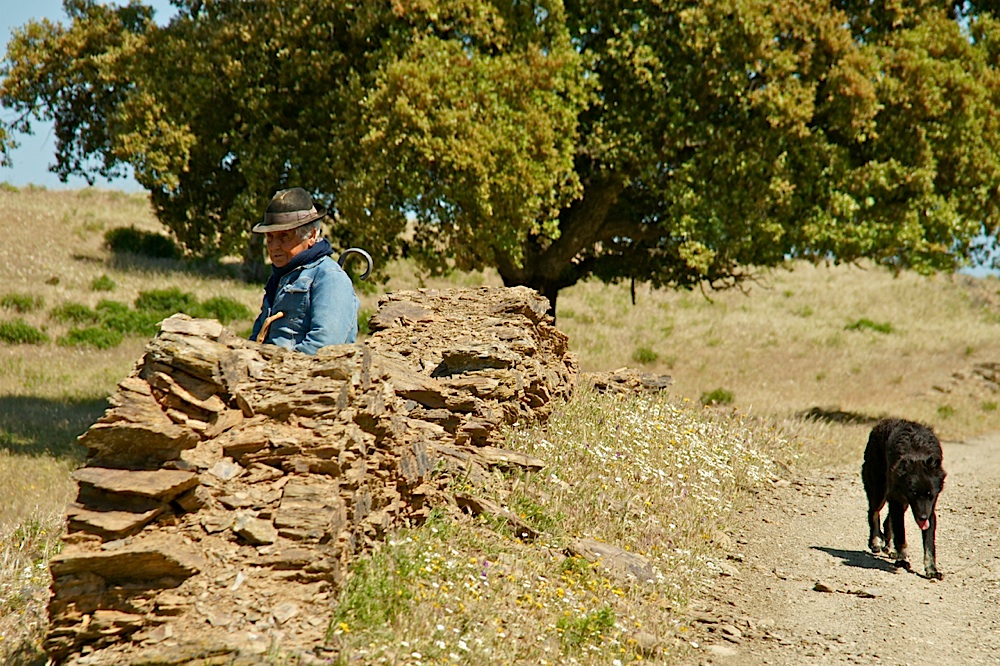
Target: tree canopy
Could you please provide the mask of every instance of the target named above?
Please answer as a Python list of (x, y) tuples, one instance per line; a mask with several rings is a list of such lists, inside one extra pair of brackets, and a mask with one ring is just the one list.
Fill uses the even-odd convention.
[(31, 22), (14, 35), (0, 69), (0, 101), (10, 118), (0, 122), (0, 148), (8, 158), (13, 134), (42, 119), (55, 121), (57, 174), (113, 175), (129, 164), (164, 222), (188, 251), (196, 254), (238, 252), (275, 189), (300, 185), (333, 207), (335, 244), (365, 246), (382, 261), (405, 254), (431, 272), (496, 268), (507, 285), (527, 284), (555, 302), (559, 290), (593, 275), (606, 281), (634, 280), (658, 287), (731, 286), (792, 256), (846, 262), (866, 257), (895, 268), (954, 269), (972, 255), (977, 236), (997, 233), (1000, 198), (1000, 34), (993, 3), (913, 1), (724, 0), (710, 3), (667, 0), (492, 0), (174, 0), (179, 13), (162, 27), (139, 1), (120, 6), (65, 0), (69, 23)]

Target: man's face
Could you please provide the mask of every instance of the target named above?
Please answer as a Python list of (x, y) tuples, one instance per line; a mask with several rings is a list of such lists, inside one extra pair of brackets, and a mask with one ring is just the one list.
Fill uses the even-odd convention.
[(272, 232), (266, 232), (266, 243), (268, 254), (273, 265), (279, 268), (285, 267), (294, 256), (311, 247), (316, 243), (315, 231), (304, 240), (299, 237), (297, 229)]

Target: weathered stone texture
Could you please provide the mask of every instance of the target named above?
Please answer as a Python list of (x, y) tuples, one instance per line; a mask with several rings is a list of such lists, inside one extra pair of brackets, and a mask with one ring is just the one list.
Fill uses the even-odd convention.
[(51, 563), (53, 581), (46, 649), (56, 664), (253, 663), (274, 642), (294, 651), (322, 644), (335, 596), (349, 561), (395, 526), (421, 522), (435, 505), (447, 503), (506, 516), (527, 537), (534, 537), (516, 516), (482, 499), (447, 495), (449, 477), (500, 465), (540, 470), (544, 462), (500, 447), (500, 425), (547, 418), (553, 398), (570, 396), (578, 373), (565, 336), (551, 325), (546, 302), (528, 289), (485, 288), (468, 290), (414, 291), (385, 296), (370, 324), (372, 335), (362, 344), (327, 347), (313, 357), (239, 339), (216, 322), (177, 315), (164, 321), (131, 375), (120, 383), (104, 416), (79, 438), (88, 451), (88, 464), (74, 474), (80, 492), (67, 511), (66, 547)]

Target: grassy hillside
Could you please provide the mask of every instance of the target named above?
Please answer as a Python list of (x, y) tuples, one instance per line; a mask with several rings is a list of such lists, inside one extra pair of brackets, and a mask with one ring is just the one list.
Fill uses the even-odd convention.
[[(557, 326), (568, 334), (584, 370), (611, 370), (626, 366), (674, 376), (673, 387), (658, 398), (607, 398), (583, 391), (544, 428), (522, 427), (509, 433), (511, 445), (545, 459), (551, 466), (539, 475), (494, 478), (482, 492), (516, 511), (546, 534), (543, 546), (522, 544), (489, 522), (456, 523), (441, 515), (424, 528), (402, 533), (373, 558), (360, 564), (341, 599), (330, 645), (366, 663), (614, 663), (665, 654), (680, 660), (686, 648), (684, 610), (704, 577), (714, 576), (737, 514), (761, 486), (795, 465), (858, 465), (871, 419), (890, 414), (929, 422), (947, 439), (1000, 429), (997, 386), (983, 378), (1000, 359), (998, 281), (955, 276), (894, 275), (875, 268), (795, 265), (794, 270), (769, 272), (744, 293), (654, 292), (638, 288), (634, 306), (627, 287), (581, 284), (560, 294)], [(106, 397), (139, 357), (148, 336), (124, 333), (119, 342), (74, 330), (112, 328), (107, 312), (140, 320), (143, 293), (171, 291), (203, 304), (213, 298), (240, 305), (252, 314), (229, 321), (230, 330), (245, 331), (260, 302), (261, 288), (236, 281), (227, 262), (197, 264), (110, 252), (103, 241), (107, 231), (124, 227), (161, 234), (144, 197), (100, 190), (58, 191), (0, 189), (0, 345), (0, 657), (7, 663), (36, 663), (44, 622), (48, 559), (58, 547), (64, 507), (74, 489), (68, 475), (82, 460), (74, 439), (105, 411)], [(586, 535), (646, 556), (662, 577), (653, 587), (633, 587), (564, 554), (568, 542)], [(362, 295), (363, 307), (372, 312), (380, 293), (422, 286), (469, 286), (500, 283), (494, 274), (464, 274), (425, 284), (408, 264), (393, 264), (389, 283)], [(278, 644), (273, 660), (284, 661)]]

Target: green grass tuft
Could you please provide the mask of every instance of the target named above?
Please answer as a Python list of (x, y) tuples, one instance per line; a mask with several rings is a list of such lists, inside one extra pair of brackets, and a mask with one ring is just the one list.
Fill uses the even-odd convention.
[(70, 302), (59, 305), (50, 312), (50, 317), (55, 320), (64, 323), (89, 324), (96, 324), (100, 318), (99, 314), (87, 306), (79, 303)]
[(194, 317), (203, 318), (213, 318), (218, 320), (223, 324), (228, 324), (233, 321), (249, 319), (252, 315), (251, 311), (243, 304), (231, 298), (218, 296), (195, 305), (186, 313)]
[(90, 347), (101, 349), (108, 349), (118, 346), (125, 339), (121, 332), (113, 329), (96, 327), (74, 328), (58, 338), (57, 344), (61, 346)]
[(592, 641), (600, 642), (606, 632), (613, 628), (615, 623), (615, 612), (609, 607), (605, 606), (601, 609), (578, 616), (563, 616), (558, 619), (556, 625), (560, 635), (561, 643), (566, 647), (577, 647)]
[(639, 347), (634, 350), (632, 354), (632, 359), (639, 364), (646, 365), (656, 362), (659, 358), (657, 352), (647, 347)]
[(21, 319), (17, 319), (0, 322), (0, 342), (5, 342), (11, 344), (42, 344), (49, 341), (48, 335)]
[(44, 299), (40, 296), (35, 296), (27, 294), (10, 293), (0, 297), (0, 307), (7, 309), (13, 310), (19, 313), (28, 313), (40, 309), (44, 304)]
[(717, 388), (711, 391), (702, 393), (700, 397), (700, 402), (704, 405), (727, 405), (732, 403), (735, 397), (733, 391), (723, 388)]
[(135, 301), (135, 308), (140, 311), (155, 312), (170, 314), (181, 312), (190, 314), (198, 305), (197, 299), (192, 293), (182, 291), (176, 287), (147, 291), (141, 292)]
[(860, 318), (854, 322), (847, 324), (844, 328), (847, 330), (859, 331), (868, 330), (884, 334), (890, 334), (894, 330), (891, 323), (887, 322), (876, 322), (867, 318)]
[(117, 285), (111, 278), (106, 275), (102, 275), (91, 280), (91, 290), (101, 292), (109, 292), (114, 290)]

